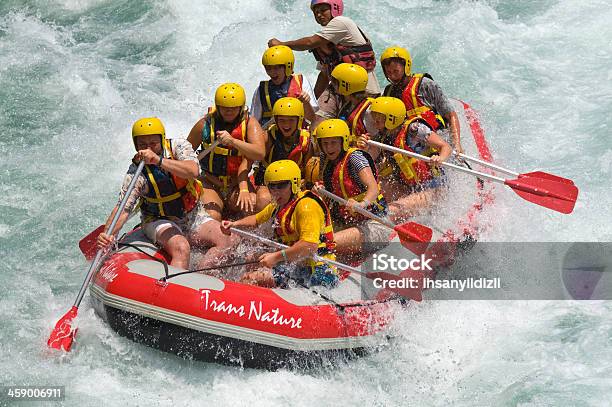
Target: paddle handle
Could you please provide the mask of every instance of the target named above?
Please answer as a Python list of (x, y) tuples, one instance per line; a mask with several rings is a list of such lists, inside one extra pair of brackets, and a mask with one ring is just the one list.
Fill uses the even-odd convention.
[[(140, 175), (143, 169), (145, 164), (144, 160), (141, 160), (136, 170), (124, 196), (121, 201), (119, 206), (113, 217), (108, 231), (113, 231), (127, 203), (127, 201), (133, 190), (137, 181), (137, 179)], [(86, 277), (75, 301), (74, 306), (78, 308), (89, 284), (96, 271), (104, 250), (101, 249), (97, 251), (96, 255), (89, 268)]]
[[(450, 163), (445, 162), (441, 162), (440, 165), (446, 167), (454, 169), (477, 177), (504, 184), (507, 183), (505, 179), (463, 167)], [(427, 162), (431, 162), (431, 158), (423, 155), (408, 151), (381, 143), (373, 141), (368, 141), (368, 145), (369, 144), (373, 145), (381, 149), (398, 153), (422, 160)]]
[(474, 157), (468, 156), (462, 153), (458, 154), (453, 150), (453, 154), (468, 161), (474, 162), (479, 164), (485, 167), (493, 169), (506, 174), (511, 175), (517, 178), (520, 174), (516, 172), (510, 170), (491, 163)]
[[(390, 228), (390, 229), (394, 229), (395, 225), (391, 222), (370, 212), (363, 208), (359, 207), (353, 207), (354, 211), (359, 213), (368, 218), (376, 221)], [(348, 201), (341, 197), (330, 192), (323, 188), (317, 189), (317, 193), (331, 199), (336, 201), (344, 206), (348, 206)]]
[[(234, 228), (230, 228), (231, 232), (243, 237), (253, 240), (258, 240), (269, 246), (274, 247), (280, 249), (284, 249), (289, 248), (289, 246), (260, 236), (246, 231)], [(356, 274), (365, 275), (365, 273), (358, 269), (348, 265), (329, 259), (316, 255), (312, 255), (313, 259), (317, 261), (324, 262), (331, 265), (338, 267), (338, 268), (356, 273)]]
[(198, 157), (198, 160), (202, 160), (205, 157), (215, 148), (216, 148), (220, 141), (221, 140), (217, 139), (207, 148), (199, 153), (197, 157)]

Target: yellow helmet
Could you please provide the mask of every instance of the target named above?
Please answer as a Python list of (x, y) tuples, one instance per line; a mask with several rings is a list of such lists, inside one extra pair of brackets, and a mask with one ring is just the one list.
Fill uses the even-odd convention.
[(298, 116), (298, 129), (302, 128), (302, 126), (304, 115), (304, 110), (303, 103), (299, 99), (291, 97), (285, 97), (277, 100), (273, 107), (272, 114), (274, 117), (279, 116)]
[(285, 66), (285, 75), (288, 77), (292, 75), (294, 71), (294, 66), (295, 58), (291, 48), (283, 45), (279, 45), (268, 48), (264, 53), (262, 57), (262, 63), (264, 66), (283, 65)]
[(225, 83), (218, 87), (215, 93), (215, 103), (216, 107), (244, 107), (246, 102), (246, 97), (245, 92), (242, 86), (236, 83)]
[(412, 59), (408, 50), (402, 47), (397, 46), (393, 46), (386, 49), (381, 55), (380, 61), (383, 66), (383, 72), (385, 71), (384, 66), (384, 61), (391, 58), (399, 58), (405, 61), (405, 75), (409, 76), (411, 72)]
[(390, 130), (394, 129), (403, 123), (406, 117), (406, 108), (404, 102), (398, 98), (385, 96), (381, 96), (373, 100), (370, 108), (372, 113), (373, 112), (384, 114), (386, 118), (385, 123), (385, 127)]
[(264, 176), (264, 180), (265, 184), (287, 181), (291, 182), (292, 193), (296, 194), (300, 191), (301, 177), (301, 171), (298, 165), (292, 160), (285, 159), (272, 162), (266, 169)]
[(136, 138), (140, 136), (155, 135), (160, 135), (162, 147), (165, 147), (166, 142), (165, 135), (165, 129), (163, 124), (160, 119), (154, 117), (149, 118), (142, 118), (138, 120), (133, 124), (132, 131), (132, 137), (134, 145), (137, 150), (136, 142)]
[(307, 183), (314, 183), (319, 181), (320, 158), (316, 156), (312, 156), (306, 164), (304, 178)]
[(329, 138), (342, 138), (343, 140), (342, 146), (344, 151), (348, 151), (350, 142), (350, 131), (347, 124), (344, 120), (338, 119), (329, 119), (320, 123), (317, 127), (315, 131), (315, 136), (318, 143), (320, 139)]
[(368, 74), (364, 67), (354, 64), (342, 63), (335, 67), (331, 74), (331, 76), (339, 81), (339, 88), (338, 90), (341, 95), (346, 96), (350, 95), (354, 93), (363, 91), (366, 89), (368, 81)]

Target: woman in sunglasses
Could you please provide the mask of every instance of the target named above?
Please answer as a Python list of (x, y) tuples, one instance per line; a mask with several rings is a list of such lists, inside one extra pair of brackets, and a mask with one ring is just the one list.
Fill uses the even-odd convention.
[(221, 231), (227, 235), (231, 234), (230, 227), (257, 227), (271, 221), (276, 239), (291, 247), (285, 249), (263, 254), (259, 258), (259, 263), (264, 269), (248, 272), (242, 277), (242, 282), (261, 286), (286, 288), (290, 280), (306, 286), (321, 285), (332, 287), (338, 283), (337, 270), (323, 262), (315, 261), (312, 256), (317, 255), (334, 259), (332, 252), (334, 246), (333, 231), (329, 211), (325, 203), (315, 194), (308, 190), (302, 191), (300, 187), (301, 173), (299, 166), (292, 160), (280, 160), (269, 164), (264, 175), (264, 181), (272, 197), (272, 202), (258, 213), (233, 222), (225, 220), (221, 222)]

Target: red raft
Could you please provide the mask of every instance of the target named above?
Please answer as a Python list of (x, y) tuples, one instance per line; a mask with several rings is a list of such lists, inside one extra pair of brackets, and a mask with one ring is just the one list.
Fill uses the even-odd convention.
[[(190, 359), (270, 369), (318, 365), (339, 358), (343, 359), (361, 355), (386, 343), (391, 322), (400, 302), (387, 291), (376, 290), (369, 279), (353, 275), (346, 275), (337, 288), (330, 290), (320, 287), (307, 288), (273, 289), (251, 286), (198, 273), (185, 274), (162, 281), (166, 275), (184, 271), (167, 266), (168, 258), (136, 229), (121, 241), (119, 249), (106, 257), (90, 288), (95, 310), (116, 332), (137, 342)], [(423, 218), (422, 223), (435, 229), (434, 241), (458, 243), (475, 240), (482, 225), (478, 218), (485, 206), (493, 201), (491, 185), (474, 180), (451, 177), (451, 183), (460, 182), (465, 184), (457, 194), (462, 198), (448, 198), (453, 205), (446, 210), (453, 214), (442, 219)], [(467, 153), (489, 161), (490, 155), (482, 131), (469, 106), (458, 105), (461, 109), (463, 144)], [(398, 244), (382, 250), (407, 258), (414, 256)], [(391, 235), (392, 242), (398, 239)]]

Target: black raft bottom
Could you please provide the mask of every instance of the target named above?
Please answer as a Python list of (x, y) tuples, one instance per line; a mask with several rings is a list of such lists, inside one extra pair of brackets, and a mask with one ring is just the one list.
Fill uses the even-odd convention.
[(332, 366), (370, 353), (378, 348), (357, 348), (337, 350), (313, 351), (294, 351), (232, 338), (197, 331), (110, 307), (105, 305), (107, 321), (111, 327), (120, 335), (153, 348), (177, 355), (185, 359), (219, 363), (226, 365), (273, 370), (284, 368), (293, 369), (307, 369)]

